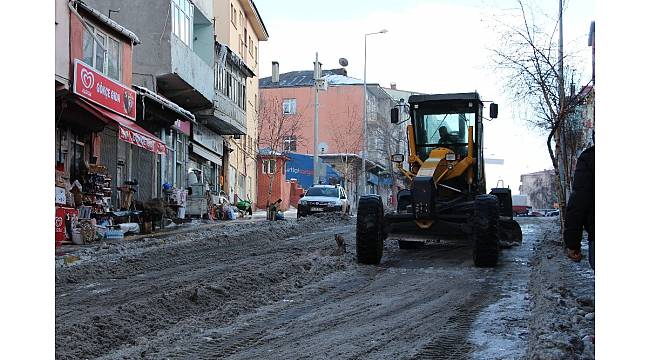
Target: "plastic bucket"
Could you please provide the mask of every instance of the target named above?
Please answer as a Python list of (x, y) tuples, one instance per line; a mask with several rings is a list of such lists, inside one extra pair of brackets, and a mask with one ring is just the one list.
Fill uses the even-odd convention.
[(80, 232), (76, 230), (73, 230), (72, 232), (72, 236), (71, 240), (73, 244), (78, 245), (83, 245), (84, 243), (83, 239)]

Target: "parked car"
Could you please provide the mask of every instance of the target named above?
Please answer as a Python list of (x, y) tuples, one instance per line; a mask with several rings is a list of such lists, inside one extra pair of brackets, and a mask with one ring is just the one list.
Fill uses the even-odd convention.
[(547, 212), (545, 216), (549, 217), (558, 216), (560, 215), (560, 211), (558, 210), (554, 210)]
[(298, 204), (297, 217), (305, 216), (316, 213), (327, 212), (342, 212), (346, 214), (350, 214), (350, 206), (345, 189), (337, 185), (315, 185), (307, 190), (303, 197), (300, 200)]

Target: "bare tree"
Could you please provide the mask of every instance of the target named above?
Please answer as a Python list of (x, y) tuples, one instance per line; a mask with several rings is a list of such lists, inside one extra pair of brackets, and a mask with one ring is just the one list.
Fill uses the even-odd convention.
[(372, 138), (377, 139), (377, 143), (374, 149), (377, 154), (379, 159), (383, 160), (387, 170), (391, 177), (391, 190), (389, 195), (394, 194), (397, 190), (397, 177), (391, 162), (391, 155), (397, 153), (400, 141), (403, 135), (399, 127), (391, 123), (389, 115), (394, 102), (389, 98), (378, 98), (378, 110), (375, 121), (372, 128)]
[(338, 127), (333, 131), (334, 139), (333, 141), (336, 148), (335, 152), (340, 154), (340, 160), (343, 164), (343, 168), (342, 170), (345, 184), (352, 179), (352, 167), (350, 161), (351, 154), (358, 154), (362, 146), (363, 138), (360, 124), (362, 124), (362, 117), (358, 107), (348, 105), (342, 113), (341, 115), (347, 120), (344, 126)]
[(570, 64), (574, 57), (565, 53), (561, 60), (558, 51), (558, 45), (555, 38), (558, 22), (551, 23), (548, 27), (536, 23), (529, 6), (518, 0), (518, 24), (512, 25), (500, 22), (500, 26), (503, 30), (500, 37), (502, 40), (498, 49), (492, 49), (494, 63), (506, 74), (504, 87), (511, 95), (514, 103), (525, 104), (533, 112), (534, 116), (526, 118), (532, 125), (547, 132), (547, 150), (555, 171), (556, 188), (562, 219), (564, 218), (566, 195), (570, 180), (569, 174), (567, 149), (563, 145), (571, 134), (563, 131), (570, 116), (582, 100), (577, 96), (565, 97), (570, 91), (563, 79), (568, 76), (577, 78), (578, 74)]
[[(294, 114), (286, 114), (283, 108), (283, 99), (276, 96), (262, 96), (260, 99), (260, 106), (258, 126), (258, 153), (260, 149), (268, 149), (270, 158), (269, 160), (274, 160), (277, 167), (277, 158), (284, 156), (287, 151), (285, 147), (285, 140), (292, 139), (298, 140), (298, 136), (302, 123), (302, 112), (297, 112)], [(272, 193), (273, 185), (273, 177), (277, 169), (272, 173), (268, 172), (269, 184), (266, 208), (270, 207), (269, 200)]]

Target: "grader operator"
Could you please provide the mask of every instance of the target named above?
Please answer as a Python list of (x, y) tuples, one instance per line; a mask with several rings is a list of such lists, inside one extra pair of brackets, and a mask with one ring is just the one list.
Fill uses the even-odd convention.
[[(397, 196), (397, 209), (385, 214), (381, 198), (376, 195), (361, 196), (358, 204), (356, 241), (358, 262), (365, 264), (378, 264), (383, 254), (383, 243), (389, 233), (401, 233), (414, 235), (399, 240), (400, 248), (418, 248), (423, 240), (443, 231), (466, 235), (472, 239), (474, 248), (473, 255), (474, 265), (482, 267), (492, 267), (497, 265), (500, 248), (499, 239), (522, 242), (521, 228), (512, 218), (512, 204), (510, 188), (493, 188), (487, 195), (482, 144), (483, 134), (483, 104), (478, 93), (455, 93), (457, 94), (414, 95), (409, 98), (407, 107), (411, 123), (407, 126), (408, 150), (408, 169), (403, 168), (404, 154), (394, 154), (391, 159), (408, 180), (410, 184), (409, 188), (401, 190)], [(399, 111), (397, 107), (391, 110), (391, 123), (399, 123)], [(498, 106), (492, 102), (490, 106), (490, 118), (497, 118)]]

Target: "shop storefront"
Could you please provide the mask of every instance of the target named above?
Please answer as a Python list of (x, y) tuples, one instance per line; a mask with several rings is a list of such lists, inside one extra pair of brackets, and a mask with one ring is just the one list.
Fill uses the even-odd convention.
[(188, 173), (193, 171), (198, 174), (198, 180), (203, 183), (208, 184), (210, 189), (218, 193), (222, 188), (223, 156), (223, 138), (203, 125), (197, 124), (193, 124), (192, 129), (192, 137), (190, 143), (190, 149)]
[(189, 137), (191, 133), (191, 124), (196, 122), (193, 114), (162, 96), (146, 88), (133, 85), (138, 95), (137, 108), (137, 120), (145, 129), (158, 136), (165, 143), (166, 151), (156, 158), (155, 169), (139, 168), (145, 175), (154, 171), (156, 175), (153, 185), (153, 195), (163, 194), (163, 190), (172, 188), (181, 189), (187, 187), (186, 173), (189, 159), (188, 155)]
[[(124, 85), (105, 76), (80, 60), (74, 60), (72, 93), (56, 98), (56, 188), (57, 224), (67, 222), (67, 226), (56, 229), (75, 229), (74, 218), (82, 218), (92, 222), (92, 226), (110, 219), (117, 210), (129, 209), (137, 198), (143, 196), (141, 190), (154, 179), (142, 179), (134, 181), (131, 169), (154, 164), (155, 158), (167, 152), (166, 145), (154, 135), (136, 123), (136, 92)], [(75, 234), (68, 231), (67, 238), (73, 238)], [(57, 232), (60, 241), (62, 235)]]

